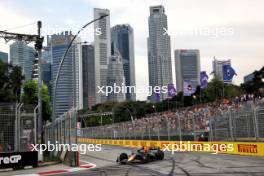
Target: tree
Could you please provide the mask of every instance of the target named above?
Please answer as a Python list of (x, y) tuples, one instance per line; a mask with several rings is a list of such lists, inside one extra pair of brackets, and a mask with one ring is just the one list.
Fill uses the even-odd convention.
[[(23, 86), (23, 90), (22, 101), (26, 104), (32, 104), (37, 105), (38, 103), (38, 82), (35, 80), (28, 80), (30, 81), (26, 81)], [(48, 89), (46, 85), (43, 85), (42, 88), (42, 113), (43, 121), (45, 121), (50, 120), (51, 114), (51, 107), (50, 98), (48, 94)]]
[(241, 84), (241, 86), (243, 89), (244, 90), (248, 93), (253, 93), (258, 94), (261, 90), (262, 89), (263, 91), (264, 87), (264, 81), (263, 83), (264, 75), (264, 68), (263, 66), (260, 70), (256, 71), (252, 74), (254, 74), (253, 80), (245, 83)]
[(205, 101), (206, 102), (211, 102), (217, 100), (222, 99), (224, 94), (224, 85), (223, 81), (221, 81), (219, 77), (215, 76), (217, 77), (215, 77), (208, 83), (208, 87), (204, 90), (205, 97), (204, 95)]
[(238, 86), (231, 84), (229, 84), (225, 86), (225, 98), (230, 99), (232, 99), (236, 97), (236, 96), (240, 96), (243, 92), (242, 88)]
[(20, 90), (24, 77), (22, 74), (21, 68), (17, 66), (13, 66), (13, 65), (7, 63), (3, 63), (0, 59), (0, 101), (3, 102), (15, 102), (19, 100), (20, 96)]

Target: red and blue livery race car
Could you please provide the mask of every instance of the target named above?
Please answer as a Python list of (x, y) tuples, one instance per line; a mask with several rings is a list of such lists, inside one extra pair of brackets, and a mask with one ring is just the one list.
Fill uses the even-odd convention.
[(159, 160), (163, 160), (164, 158), (164, 152), (158, 148), (151, 148), (143, 147), (130, 154), (132, 155), (128, 155), (127, 153), (121, 153), (119, 157), (118, 156), (116, 162), (120, 163), (121, 164), (138, 163), (147, 163), (153, 161)]

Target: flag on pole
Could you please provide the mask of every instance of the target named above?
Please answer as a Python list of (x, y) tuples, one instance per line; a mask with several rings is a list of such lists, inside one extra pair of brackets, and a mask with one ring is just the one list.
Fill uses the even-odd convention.
[(208, 74), (207, 76), (206, 71), (202, 71), (201, 73), (200, 71), (200, 88), (203, 89), (207, 88), (208, 84)]
[(183, 83), (184, 89), (183, 93), (185, 97), (186, 96), (190, 96), (194, 93), (196, 92), (196, 87), (194, 87), (192, 86), (190, 81), (188, 80), (184, 80), (184, 85)]
[(237, 75), (234, 69), (229, 65), (223, 65), (223, 69), (222, 67), (223, 71), (223, 81), (232, 81), (233, 76), (236, 75)]
[(174, 84), (168, 84), (167, 90), (168, 92), (168, 97), (174, 97), (175, 96), (177, 92), (174, 86)]

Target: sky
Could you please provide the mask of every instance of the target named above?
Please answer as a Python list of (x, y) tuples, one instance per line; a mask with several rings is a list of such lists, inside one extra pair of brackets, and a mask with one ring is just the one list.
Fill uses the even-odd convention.
[[(163, 5), (168, 18), (168, 33), (171, 37), (171, 52), (174, 82), (175, 84), (174, 53), (175, 49), (200, 49), (201, 70), (205, 70), (209, 74), (212, 70), (212, 61), (215, 56), (218, 59), (231, 59), (231, 63), (237, 73), (233, 80), (234, 84), (240, 84), (243, 80), (244, 76), (264, 66), (264, 15), (263, 10), (264, 4), (264, 0), (176, 0), (55, 0), (0, 0), (0, 30), (7, 30), (11, 32), (36, 33), (36, 22), (40, 19), (43, 23), (43, 28), (42, 33), (44, 36), (48, 34), (59, 33), (64, 30), (69, 30), (76, 31), (89, 21), (93, 19), (93, 8), (106, 8), (110, 10), (110, 20), (111, 26), (125, 23), (131, 25), (134, 31), (136, 86), (148, 86), (148, 78), (147, 45), (149, 7), (155, 5)], [(90, 26), (80, 34), (83, 41), (93, 42), (93, 26)], [(9, 45), (13, 42), (5, 43), (3, 39), (0, 39), (0, 51), (9, 52)], [(138, 94), (136, 99), (143, 100), (147, 99), (145, 94)]]

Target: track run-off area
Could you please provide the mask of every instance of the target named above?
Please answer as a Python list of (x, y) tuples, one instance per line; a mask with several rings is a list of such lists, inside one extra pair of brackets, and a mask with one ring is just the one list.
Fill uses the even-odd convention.
[(145, 164), (141, 164), (119, 165), (116, 161), (117, 156), (124, 152), (130, 154), (133, 149), (126, 147), (107, 145), (102, 145), (102, 150), (95, 152), (88, 152), (84, 154), (80, 155), (80, 159), (81, 163), (89, 162), (95, 164), (96, 168), (79, 172), (67, 173), (67, 175), (76, 175), (80, 176), (84, 175), (93, 176), (99, 175), (106, 176), (153, 176), (170, 176), (174, 175), (189, 176), (211, 176), (222, 175), (253, 176), (264, 176), (264, 157), (246, 156), (233, 155), (225, 154), (216, 154), (200, 152), (176, 152), (173, 154), (169, 152), (165, 152), (165, 159), (162, 161), (157, 161)]

